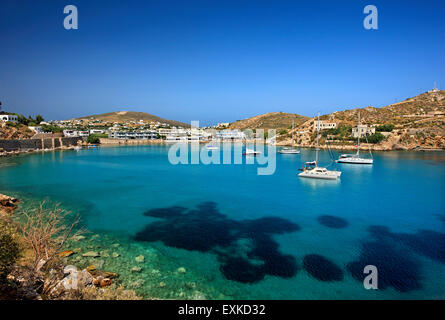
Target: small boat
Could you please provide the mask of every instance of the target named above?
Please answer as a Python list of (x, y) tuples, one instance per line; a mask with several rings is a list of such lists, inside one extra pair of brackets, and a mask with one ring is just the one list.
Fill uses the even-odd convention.
[(219, 147), (211, 145), (206, 145), (206, 149), (209, 150), (218, 150), (219, 148)]
[(246, 147), (246, 151), (243, 154), (243, 155), (248, 156), (256, 156), (261, 154), (261, 152), (260, 151), (256, 151), (251, 149), (247, 149)]
[(359, 156), (359, 153), (355, 154), (344, 154), (340, 155), (339, 159), (335, 161), (338, 163), (358, 164), (373, 164), (373, 159), (367, 158), (363, 158)]
[(339, 179), (341, 175), (341, 171), (330, 170), (326, 170), (328, 169), (322, 167), (318, 167), (316, 161), (311, 161), (313, 162), (306, 162), (305, 168), (301, 169), (304, 172), (298, 173), (299, 177), (310, 178), (318, 179), (333, 180)]
[(371, 149), (369, 150), (371, 158), (366, 158), (360, 157), (360, 110), (358, 113), (358, 133), (357, 150), (356, 154), (342, 154), (336, 162), (338, 163), (355, 164), (373, 164), (373, 160), (372, 156)]
[[(316, 157), (315, 161), (307, 162), (305, 163), (305, 167), (299, 170), (303, 171), (297, 175), (300, 177), (307, 178), (319, 179), (332, 180), (340, 179), (341, 171), (331, 170), (327, 170), (326, 168), (318, 166), (319, 136), (319, 126), (317, 126), (316, 150)], [(318, 115), (318, 122), (319, 120), (319, 113)]]
[(279, 153), (284, 154), (300, 154), (300, 150), (294, 148), (290, 148), (286, 147), (281, 149), (277, 152)]

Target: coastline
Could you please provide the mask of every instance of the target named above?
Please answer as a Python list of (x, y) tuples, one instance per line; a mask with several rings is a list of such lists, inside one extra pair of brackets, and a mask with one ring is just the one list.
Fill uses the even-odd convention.
[[(374, 151), (405, 151), (428, 152), (445, 152), (445, 149), (437, 148), (431, 148), (419, 146), (413, 146), (409, 147), (401, 145), (397, 145), (389, 146), (369, 144), (364, 143), (361, 146), (360, 150), (367, 151), (369, 150)], [(147, 140), (129, 140), (117, 139), (101, 138), (99, 146), (118, 146), (141, 145), (168, 145), (174, 142), (167, 142), (164, 140), (159, 139)], [(75, 150), (76, 146), (60, 146), (60, 147), (41, 149), (31, 149), (7, 151), (0, 151), (0, 157), (10, 157), (25, 154), (32, 154), (42, 152), (56, 151)], [(354, 145), (320, 145), (318, 149), (325, 150), (329, 149), (336, 150), (354, 151), (358, 148)], [(274, 144), (278, 147), (293, 147), (314, 149), (317, 147), (313, 144), (308, 145), (304, 144), (295, 144), (285, 141)], [(213, 142), (209, 140), (210, 141), (199, 141), (200, 144), (205, 144)], [(83, 143), (82, 146), (86, 147), (89, 144)], [(245, 145), (245, 141), (239, 141)], [(255, 141), (247, 141), (253, 143)]]

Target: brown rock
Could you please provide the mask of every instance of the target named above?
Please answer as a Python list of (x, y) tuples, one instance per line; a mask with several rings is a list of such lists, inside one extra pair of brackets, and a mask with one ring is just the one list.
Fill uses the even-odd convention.
[(112, 284), (112, 280), (108, 278), (103, 278), (105, 279), (100, 280), (99, 285), (101, 287), (103, 287), (108, 286)]
[(74, 254), (74, 251), (72, 250), (65, 250), (67, 251), (63, 251), (59, 253), (58, 254), (59, 257), (62, 258), (72, 256), (70, 255)]

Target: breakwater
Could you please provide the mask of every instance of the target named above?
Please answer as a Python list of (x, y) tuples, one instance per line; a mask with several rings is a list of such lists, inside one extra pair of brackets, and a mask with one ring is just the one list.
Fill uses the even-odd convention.
[(67, 147), (72, 147), (76, 146), (83, 141), (81, 137), (58, 137), (54, 138), (32, 139), (10, 140), (0, 140), (0, 151), (7, 152), (25, 152), (39, 150), (53, 150)]

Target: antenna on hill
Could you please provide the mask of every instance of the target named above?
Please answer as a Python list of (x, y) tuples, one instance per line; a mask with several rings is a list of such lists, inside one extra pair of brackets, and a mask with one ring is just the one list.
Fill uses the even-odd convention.
[(437, 88), (436, 82), (434, 82), (434, 86), (433, 89), (429, 92), (435, 92), (439, 91)]

